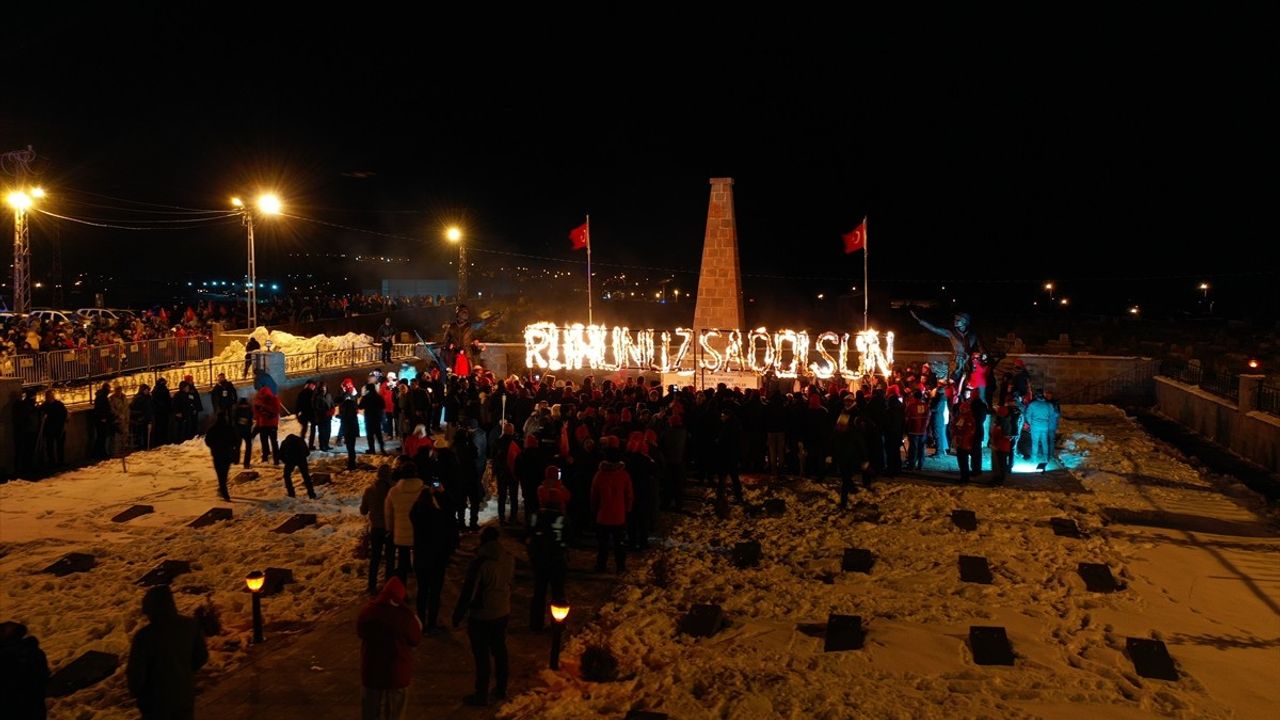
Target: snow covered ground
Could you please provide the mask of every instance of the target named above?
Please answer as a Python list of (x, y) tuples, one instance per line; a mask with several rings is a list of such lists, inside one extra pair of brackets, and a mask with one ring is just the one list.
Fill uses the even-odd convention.
[[(618, 598), (591, 621), (572, 622), (561, 673), (543, 672), (545, 686), (517, 697), (499, 712), (506, 718), (620, 717), (633, 708), (664, 712), (675, 718), (1080, 718), (1253, 718), (1272, 717), (1280, 700), (1280, 537), (1259, 498), (1230, 478), (1207, 477), (1110, 406), (1067, 407), (1061, 458), (1071, 473), (1014, 476), (1007, 487), (961, 486), (908, 479), (882, 482), (859, 495), (853, 512), (836, 512), (834, 490), (805, 482), (772, 492), (788, 502), (785, 517), (716, 519), (709, 509), (679, 523), (648, 563), (635, 563)], [(821, 639), (798, 631), (800, 624), (825, 623), (829, 613), (861, 615), (867, 632), (865, 649), (824, 654)], [(1139, 678), (1125, 652), (1126, 636), (1164, 640), (1183, 677), (1175, 682)], [(975, 665), (966, 639), (972, 624), (1006, 627), (1017, 659), (1013, 667)], [(590, 684), (577, 678), (577, 659), (587, 643), (606, 643), (620, 659), (619, 682)], [(678, 635), (676, 621), (692, 604), (720, 603), (731, 624), (709, 640)], [(1127, 588), (1114, 594), (1089, 593), (1075, 569), (1080, 562), (1105, 563)], [(956, 563), (960, 554), (986, 556), (995, 577), (992, 585), (961, 583)], [(729, 562), (729, 547), (750, 537), (762, 541), (764, 557), (759, 568), (738, 570)], [(839, 572), (845, 547), (870, 548), (877, 559), (870, 575)], [(1087, 537), (1056, 537), (1047, 523), (1053, 517), (1073, 517)], [(952, 525), (950, 512), (961, 507), (977, 511), (978, 531), (966, 533)], [(649, 563), (661, 553), (671, 568), (665, 588), (654, 582)], [(1148, 518), (1145, 524), (1111, 522), (1124, 510)], [(748, 492), (748, 502), (760, 502), (769, 492), (761, 487)]]
[[(226, 672), (244, 661), (251, 634), (250, 596), (244, 591), (246, 573), (271, 566), (292, 569), (296, 581), (281, 594), (263, 599), (267, 635), (302, 631), (320, 615), (356, 603), (363, 593), (365, 562), (354, 555), (366, 522), (358, 511), (361, 494), (375, 474), (371, 469), (345, 473), (345, 453), (311, 455), (311, 471), (333, 471), (333, 483), (318, 487), (319, 500), (307, 501), (299, 476), (293, 477), (300, 499), (286, 497), (279, 468), (260, 463), (260, 447), (255, 448), (253, 469), (261, 474), (256, 481), (231, 485), (232, 503), (219, 501), (209, 454), (201, 439), (130, 455), (127, 474), (117, 459), (37, 482), (14, 481), (0, 487), (0, 619), (22, 621), (39, 640), (54, 671), (89, 649), (119, 655), (122, 669), (103, 683), (51, 703), (51, 717), (102, 720), (137, 716), (123, 683), (123, 667), (133, 633), (145, 622), (139, 608), (145, 588), (135, 583), (164, 559), (191, 561), (193, 571), (172, 581), (180, 611), (190, 615), (209, 598), (220, 613), (224, 633), (209, 639), (210, 661), (206, 673)], [(40, 571), (69, 551), (94, 554), (98, 565), (90, 571), (59, 578)], [(212, 507), (232, 507), (235, 519), (197, 530), (186, 525)], [(291, 535), (270, 532), (295, 513), (317, 513), (318, 524)], [(152, 504), (156, 512), (119, 524), (110, 518), (134, 504)], [(364, 455), (364, 438), (358, 444), (361, 460), (374, 464), (390, 461), (390, 457)], [(298, 431), (292, 418), (283, 421), (279, 435)]]

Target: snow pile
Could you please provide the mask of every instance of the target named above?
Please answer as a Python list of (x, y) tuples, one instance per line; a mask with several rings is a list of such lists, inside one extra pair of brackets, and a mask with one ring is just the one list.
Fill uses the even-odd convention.
[[(300, 499), (286, 497), (279, 467), (260, 464), (260, 447), (254, 446), (254, 468), (262, 477), (247, 483), (234, 483), (239, 466), (232, 468), (231, 504), (216, 499), (216, 483), (207, 448), (199, 439), (129, 456), (127, 474), (117, 459), (35, 483), (16, 481), (0, 486), (0, 571), (5, 579), (0, 594), (3, 618), (24, 622), (39, 640), (55, 670), (89, 649), (108, 652), (121, 657), (121, 671), (98, 685), (52, 703), (51, 716), (99, 720), (136, 717), (123, 682), (123, 668), (132, 635), (145, 621), (139, 610), (145, 588), (135, 583), (164, 559), (191, 561), (192, 572), (178, 577), (171, 583), (180, 610), (187, 614), (209, 601), (219, 610), (223, 633), (208, 639), (211, 660), (205, 674), (223, 672), (243, 662), (251, 634), (250, 598), (242, 578), (253, 569), (292, 568), (296, 582), (279, 595), (263, 599), (267, 634), (302, 630), (322, 615), (358, 601), (364, 589), (366, 561), (354, 557), (366, 520), (357, 513), (361, 494), (374, 475), (373, 471), (340, 472), (346, 455), (312, 454), (311, 471), (333, 471), (332, 484), (317, 487), (319, 501), (308, 501), (298, 473), (293, 477)], [(39, 572), (68, 551), (94, 554), (98, 565), (90, 571), (60, 578)], [(211, 507), (233, 507), (234, 519), (196, 530), (186, 525)], [(290, 535), (270, 532), (295, 513), (317, 513), (318, 524)], [(110, 518), (133, 504), (153, 505), (156, 512), (117, 525)], [(298, 431), (292, 420), (284, 421), (281, 434)], [(390, 457), (360, 455), (374, 463), (390, 462)]]
[[(365, 334), (349, 333), (335, 337), (316, 335), (309, 338), (297, 336), (281, 331), (272, 331), (260, 326), (254, 330), (251, 336), (257, 339), (263, 350), (267, 348), (267, 341), (271, 341), (271, 350), (289, 355), (301, 355), (368, 347), (375, 345), (373, 338)], [(230, 362), (244, 359), (245, 344), (237, 340), (232, 340), (213, 362)]]
[[(1258, 562), (1278, 544), (1248, 511), (1218, 493), (1188, 465), (1162, 449), (1117, 410), (1070, 407), (1060, 432), (1073, 449), (1064, 463), (1080, 467), (1071, 477), (1020, 475), (1004, 488), (944, 485), (916, 480), (885, 481), (858, 495), (852, 511), (837, 512), (833, 489), (806, 482), (781, 490), (749, 489), (748, 503), (779, 496), (788, 503), (785, 517), (749, 519), (736, 507), (730, 520), (720, 521), (708, 509), (680, 523), (646, 567), (635, 567), (617, 597), (589, 625), (572, 627), (562, 673), (543, 672), (544, 687), (517, 697), (499, 713), (506, 718), (622, 717), (629, 709), (652, 709), (680, 718), (1023, 717), (1266, 717), (1280, 696), (1280, 645), (1274, 641), (1280, 588), (1273, 579), (1261, 595), (1239, 582), (1250, 570), (1272, 578)], [(1104, 524), (1110, 507), (1162, 513), (1194, 513), (1260, 530), (1261, 538), (1230, 537), (1230, 543), (1204, 533)], [(1125, 652), (1126, 637), (1153, 637), (1165, 640), (1184, 677), (1175, 683), (1139, 678)], [(1014, 667), (976, 666), (966, 640), (972, 624), (1005, 626), (1018, 659)], [(830, 613), (862, 616), (867, 642), (861, 651), (823, 653), (823, 640), (801, 626), (825, 623)], [(695, 603), (721, 604), (731, 625), (710, 639), (678, 635), (677, 620)], [(619, 659), (619, 682), (588, 683), (578, 678), (578, 658), (588, 644), (607, 645)], [(1105, 563), (1127, 590), (1112, 594), (1089, 593), (1075, 569), (1080, 562)], [(960, 554), (988, 557), (995, 580), (991, 586), (961, 583), (956, 563)], [(759, 568), (736, 569), (728, 556), (735, 541), (760, 539), (764, 556)], [(840, 573), (841, 554), (846, 547), (870, 548), (877, 558), (871, 574)], [(1047, 524), (1052, 517), (1072, 517), (1087, 534), (1083, 540), (1057, 537)], [(978, 531), (966, 533), (951, 525), (950, 512), (959, 508), (974, 509), (979, 517)], [(666, 572), (653, 568), (657, 553), (665, 558)]]

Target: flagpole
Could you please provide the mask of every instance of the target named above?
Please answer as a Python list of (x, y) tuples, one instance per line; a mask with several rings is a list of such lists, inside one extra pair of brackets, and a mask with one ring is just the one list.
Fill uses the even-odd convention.
[(863, 226), (864, 283), (864, 331), (869, 329), (868, 317), (869, 307), (869, 284), (868, 265), (869, 243), (869, 236), (867, 218), (864, 217)]
[(587, 266), (587, 283), (588, 305), (588, 324), (593, 326), (593, 313), (592, 306), (593, 306), (591, 274), (591, 244), (589, 220), (589, 213), (586, 217), (586, 236)]

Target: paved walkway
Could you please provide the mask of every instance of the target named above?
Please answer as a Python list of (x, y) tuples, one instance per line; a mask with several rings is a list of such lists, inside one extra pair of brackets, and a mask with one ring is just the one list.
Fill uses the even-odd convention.
[[(351, 604), (298, 636), (272, 635), (270, 624), (270, 604), (289, 601), (287, 594), (263, 600), (267, 623), (267, 643), (251, 651), (248, 664), (200, 689), (196, 717), (244, 720), (259, 718), (274, 720), (321, 720), (327, 718), (353, 719), (360, 716), (360, 643), (355, 632), (355, 621), (366, 600), (363, 579), (353, 583)], [(477, 709), (463, 705), (460, 699), (474, 689), (473, 663), (464, 627), (442, 635), (424, 638), (414, 657), (414, 680), (409, 689), (409, 717), (491, 718), (500, 705)], [(528, 612), (533, 580), (519, 532), (504, 533), (503, 543), (517, 558), (516, 585), (512, 601), (513, 610), (508, 637), (511, 673), (509, 692), (512, 696), (528, 689), (537, 673), (548, 666), (551, 632), (535, 633), (528, 629)], [(616, 583), (617, 576), (582, 572), (594, 566), (594, 550), (575, 549), (571, 551), (568, 592), (573, 608), (567, 632), (586, 624), (609, 597)], [(447, 624), (478, 540), (477, 534), (466, 534), (449, 570), (443, 597), (441, 621)], [(411, 577), (410, 591), (417, 589)]]

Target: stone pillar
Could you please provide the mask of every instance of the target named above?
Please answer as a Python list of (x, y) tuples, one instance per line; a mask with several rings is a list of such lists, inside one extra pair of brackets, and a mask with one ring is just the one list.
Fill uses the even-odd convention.
[(732, 188), (733, 178), (712, 178), (706, 229), (693, 324), (693, 330), (712, 328), (725, 329), (746, 329)]
[(1238, 404), (1238, 412), (1247, 413), (1257, 409), (1258, 389), (1265, 379), (1265, 375), (1259, 374), (1240, 374), (1238, 378), (1238, 389), (1239, 393)]

